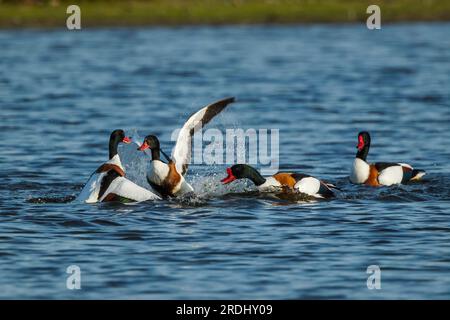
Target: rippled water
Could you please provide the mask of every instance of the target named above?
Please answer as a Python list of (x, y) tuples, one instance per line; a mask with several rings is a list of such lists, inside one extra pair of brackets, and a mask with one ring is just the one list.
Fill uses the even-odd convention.
[[(64, 31), (0, 31), (0, 108), (1, 112), (0, 167), (0, 298), (340, 298), (450, 298), (450, 96), (450, 24), (385, 25), (381, 31), (368, 31), (363, 24), (339, 26), (206, 27)], [(305, 203), (245, 192), (242, 183), (226, 188), (219, 185), (225, 166), (196, 166), (188, 175), (200, 197), (195, 201), (163, 201), (130, 205), (110, 204), (88, 205), (64, 203), (78, 193), (92, 171), (107, 158), (107, 140), (112, 129), (137, 130), (141, 136), (151, 132), (160, 136), (163, 146), (170, 150), (170, 135), (192, 111), (225, 96), (236, 96), (238, 101), (212, 122), (210, 127), (280, 128), (280, 168), (305, 172), (335, 182), (344, 190), (332, 201)], [(429, 172), (422, 184), (375, 189), (348, 185), (346, 177), (355, 154), (356, 133), (368, 129), (372, 134), (371, 160), (404, 161)], [(121, 151), (131, 179), (140, 180), (147, 159), (127, 145)], [(82, 290), (66, 290), (67, 266), (77, 264), (82, 270)], [(382, 290), (367, 290), (367, 266), (380, 265)]]

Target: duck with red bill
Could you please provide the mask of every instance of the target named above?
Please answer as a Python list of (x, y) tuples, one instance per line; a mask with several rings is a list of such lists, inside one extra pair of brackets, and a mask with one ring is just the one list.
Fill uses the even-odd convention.
[(227, 184), (238, 179), (248, 179), (252, 181), (260, 192), (277, 192), (289, 189), (317, 198), (331, 198), (335, 196), (331, 189), (337, 189), (334, 185), (327, 183), (309, 175), (295, 172), (281, 172), (269, 177), (264, 177), (254, 168), (245, 164), (238, 164), (226, 169), (228, 176), (220, 181), (224, 184)]
[[(187, 172), (191, 159), (193, 137), (196, 132), (201, 129), (207, 124), (217, 115), (225, 109), (230, 103), (234, 102), (235, 98), (225, 98), (208, 105), (202, 108), (189, 117), (179, 131), (175, 146), (170, 157), (161, 150), (159, 139), (154, 135), (150, 135), (146, 136), (142, 144), (138, 149), (140, 151), (151, 150), (151, 162), (150, 169), (147, 174), (147, 180), (151, 186), (157, 190), (163, 197), (174, 197), (194, 191), (193, 187), (184, 178)], [(167, 161), (167, 163), (161, 161), (161, 153)]]
[(425, 174), (425, 170), (416, 169), (407, 163), (399, 162), (379, 162), (371, 163), (367, 162), (367, 159), (371, 143), (371, 138), (369, 132), (364, 131), (357, 134), (358, 135), (357, 153), (352, 166), (350, 176), (350, 181), (355, 184), (363, 184), (376, 187), (381, 186), (389, 186), (399, 184), (406, 184), (412, 181), (420, 180)]
[(144, 140), (140, 147), (137, 148), (138, 151), (144, 151), (148, 149), (152, 150), (152, 159), (159, 160), (160, 158), (160, 152), (165, 157), (168, 162), (172, 161), (170, 157), (160, 148), (160, 144), (158, 138), (154, 135), (148, 135)]

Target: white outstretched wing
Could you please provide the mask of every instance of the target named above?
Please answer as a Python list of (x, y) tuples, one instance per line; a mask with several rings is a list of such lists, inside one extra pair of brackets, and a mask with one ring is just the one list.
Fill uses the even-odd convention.
[(188, 165), (191, 158), (192, 138), (195, 133), (204, 126), (215, 116), (219, 113), (229, 104), (235, 101), (234, 97), (231, 97), (217, 101), (203, 108), (192, 115), (190, 117), (183, 126), (179, 132), (175, 147), (174, 148), (172, 154), (172, 159), (175, 163), (178, 172), (183, 175), (187, 172)]
[(94, 172), (91, 176), (88, 181), (85, 185), (80, 193), (75, 200), (76, 202), (80, 202), (93, 203), (97, 202), (102, 179), (106, 173), (102, 172), (103, 173), (96, 173)]

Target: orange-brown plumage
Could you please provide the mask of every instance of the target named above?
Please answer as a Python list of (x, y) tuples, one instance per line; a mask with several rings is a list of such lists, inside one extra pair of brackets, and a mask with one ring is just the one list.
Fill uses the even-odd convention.
[(116, 171), (119, 175), (120, 176), (124, 177), (125, 176), (125, 172), (118, 166), (114, 164), (106, 163), (102, 165), (96, 170), (96, 173), (108, 172), (108, 171), (112, 170)]
[(366, 185), (373, 186), (380, 186), (378, 179), (379, 173), (379, 172), (375, 165), (371, 164), (370, 167), (369, 176), (365, 183)]
[(181, 180), (181, 176), (178, 172), (176, 168), (175, 162), (171, 161), (168, 163), (169, 171), (167, 177), (164, 179), (161, 186), (169, 195), (174, 196), (175, 190), (175, 189), (179, 184)]
[(297, 181), (292, 175), (292, 173), (278, 173), (273, 176), (282, 186), (287, 186), (291, 188), (295, 188), (294, 187), (297, 182)]

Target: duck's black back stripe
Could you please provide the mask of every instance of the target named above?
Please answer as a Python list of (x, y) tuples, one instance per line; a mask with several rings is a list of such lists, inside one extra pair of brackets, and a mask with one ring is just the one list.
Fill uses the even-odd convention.
[(382, 162), (378, 162), (374, 164), (375, 168), (380, 172), (384, 170), (389, 167), (395, 166), (399, 166), (399, 164), (398, 163)]
[(114, 170), (109, 170), (103, 178), (101, 182), (100, 189), (98, 197), (98, 200), (101, 199), (104, 194), (107, 190), (111, 184), (116, 178), (121, 176), (118, 172)]
[(305, 174), (299, 173), (294, 173), (291, 175), (296, 181), (297, 182), (298, 182), (304, 178), (310, 177), (310, 176)]

